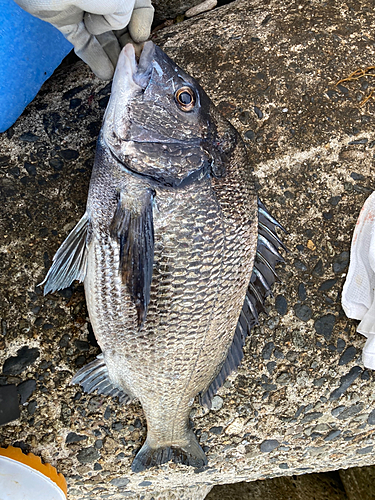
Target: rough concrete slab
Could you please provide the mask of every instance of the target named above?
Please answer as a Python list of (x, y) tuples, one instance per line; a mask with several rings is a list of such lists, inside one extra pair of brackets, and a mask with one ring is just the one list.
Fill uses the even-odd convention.
[(352, 231), (361, 206), (374, 187), (374, 100), (360, 108), (359, 103), (370, 91), (373, 82), (369, 77), (337, 88), (335, 82), (358, 68), (373, 65), (375, 58), (373, 5), (370, 1), (290, 2), (238, 1), (157, 33), (156, 41), (203, 85), (210, 96), (246, 139), (261, 198), (288, 230), (287, 243), (290, 249), (286, 265), (278, 268), (282, 283), (275, 288), (275, 299), (269, 300), (269, 312), (246, 345), (245, 357), (237, 376), (226, 382), (216, 400), (215, 409), (207, 413), (195, 404), (191, 417), (209, 460), (208, 467), (198, 472), (172, 463), (139, 475), (130, 473), (130, 464), (145, 436), (145, 420), (139, 404), (122, 407), (108, 398), (83, 394), (69, 383), (74, 372), (99, 353), (87, 319), (82, 286), (77, 284), (63, 292), (45, 297), (36, 285), (43, 279), (56, 249), (84, 212), (95, 143), (110, 88), (95, 78), (82, 63), (56, 73), (10, 131), (0, 136), (1, 201), (4, 210), (0, 225), (1, 242), (0, 363), (3, 368), (0, 383), (19, 385), (32, 380), (22, 409), (21, 418), (1, 428), (0, 445), (16, 444), (41, 456), (68, 477), (70, 499), (158, 497), (159, 492), (172, 488), (179, 497), (212, 485), (374, 464), (375, 403), (374, 374), (363, 368), (360, 355), (365, 340), (355, 332), (356, 323), (345, 318), (340, 306), (340, 293), (346, 272)]
[(176, 16), (185, 14), (186, 11), (202, 2), (202, 0), (153, 0), (152, 3), (154, 5), (155, 9), (154, 23), (156, 24), (163, 21), (167, 19), (174, 19)]
[(341, 480), (345, 488), (348, 500), (355, 500), (360, 498), (362, 500), (372, 500), (375, 496), (374, 488), (375, 480), (375, 467), (356, 467), (351, 469), (339, 471)]
[[(260, 481), (255, 481), (248, 483), (231, 484), (220, 486), (215, 486), (210, 493), (206, 496), (206, 500), (281, 500), (349, 500), (346, 494), (345, 489), (340, 479), (339, 472), (328, 472), (317, 474), (315, 473), (289, 477), (281, 477)], [(356, 499), (364, 497), (357, 496)]]

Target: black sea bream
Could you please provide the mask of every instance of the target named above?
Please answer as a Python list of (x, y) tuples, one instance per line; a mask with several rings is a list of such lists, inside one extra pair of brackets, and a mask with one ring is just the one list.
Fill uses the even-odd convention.
[(99, 138), (85, 214), (57, 252), (45, 281), (45, 293), (67, 287), (76, 279), (83, 281), (91, 324), (102, 352), (97, 359), (79, 371), (71, 382), (81, 384), (86, 391), (118, 396), (121, 402), (138, 397), (147, 418), (147, 438), (131, 467), (136, 472), (170, 460), (199, 468), (208, 462), (189, 424), (189, 414), (194, 398), (199, 394), (201, 403), (210, 407), (212, 397), (225, 379), (240, 363), (245, 338), (254, 324), (275, 279), (274, 266), (282, 258), (278, 251), (282, 244), (274, 231), (277, 224), (258, 200), (244, 144), (233, 126), (221, 116), (199, 84), (151, 42), (146, 42), (137, 65), (133, 45), (127, 45), (120, 55), (112, 87), (112, 92)]

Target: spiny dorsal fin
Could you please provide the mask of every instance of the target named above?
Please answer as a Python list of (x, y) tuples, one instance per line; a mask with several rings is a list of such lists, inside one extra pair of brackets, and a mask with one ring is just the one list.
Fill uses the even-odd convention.
[(253, 271), (243, 306), (237, 325), (232, 343), (229, 349), (228, 354), (218, 374), (206, 391), (200, 397), (200, 403), (207, 407), (211, 408), (212, 399), (218, 390), (223, 384), (228, 376), (237, 369), (243, 357), (243, 348), (246, 338), (250, 333), (251, 328), (258, 323), (258, 316), (259, 312), (265, 312), (264, 303), (267, 297), (272, 294), (271, 287), (278, 278), (275, 269), (277, 262), (285, 262), (278, 250), (280, 246), (283, 250), (287, 250), (285, 246), (279, 238), (276, 232), (276, 227), (285, 230), (268, 212), (262, 202), (258, 199), (258, 242)]
[(87, 247), (88, 243), (87, 239), (89, 220), (88, 215), (86, 212), (81, 219), (62, 244), (54, 256), (52, 265), (43, 281), (40, 285), (44, 285), (44, 295), (54, 291), (66, 288), (70, 286), (74, 280), (83, 281), (86, 275), (87, 259)]
[(99, 354), (97, 358), (80, 369), (72, 378), (71, 385), (77, 384), (81, 385), (85, 392), (90, 393), (96, 391), (101, 394), (119, 398), (120, 403), (126, 403), (130, 401), (131, 397), (120, 389), (114, 386), (110, 379), (109, 380), (108, 370), (103, 357), (103, 354)]
[(120, 192), (117, 207), (110, 228), (111, 237), (118, 239), (120, 246), (120, 272), (124, 284), (126, 284), (130, 295), (136, 307), (138, 316), (138, 328), (142, 325), (146, 317), (150, 296), (150, 290), (152, 277), (154, 254), (153, 200), (154, 192), (150, 189), (144, 189), (136, 194)]

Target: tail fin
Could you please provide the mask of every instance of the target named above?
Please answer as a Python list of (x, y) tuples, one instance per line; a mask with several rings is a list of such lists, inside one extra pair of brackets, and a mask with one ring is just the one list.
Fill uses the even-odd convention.
[(140, 472), (151, 467), (160, 465), (169, 461), (199, 468), (207, 465), (207, 459), (194, 434), (191, 432), (188, 437), (189, 441), (186, 445), (180, 447), (175, 445), (157, 448), (151, 448), (146, 439), (146, 441), (134, 459), (131, 468), (133, 472)]

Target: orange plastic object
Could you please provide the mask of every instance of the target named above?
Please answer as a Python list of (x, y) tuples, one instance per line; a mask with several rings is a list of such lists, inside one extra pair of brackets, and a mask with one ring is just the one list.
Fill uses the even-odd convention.
[(67, 498), (67, 485), (66, 481), (64, 477), (61, 473), (57, 473), (56, 469), (52, 465), (48, 464), (43, 464), (40, 457), (37, 456), (32, 453), (25, 454), (18, 448), (10, 446), (6, 448), (0, 448), (0, 456), (4, 456), (16, 461), (20, 462), (38, 471), (49, 478), (52, 481), (63, 491)]

